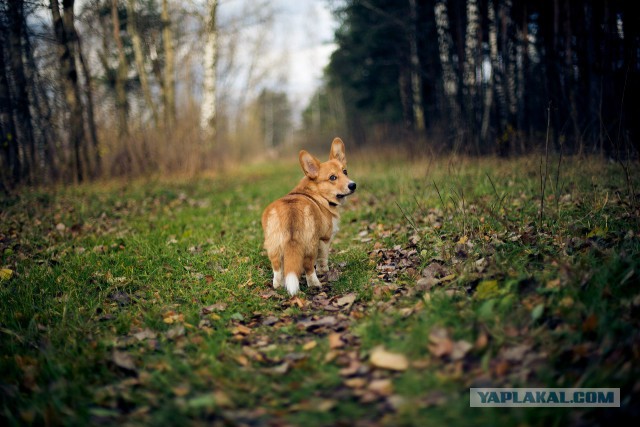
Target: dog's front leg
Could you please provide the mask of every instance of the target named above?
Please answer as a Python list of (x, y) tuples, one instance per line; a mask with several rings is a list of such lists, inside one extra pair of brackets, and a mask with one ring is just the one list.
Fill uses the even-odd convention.
[(319, 243), (318, 251), (317, 264), (317, 271), (319, 275), (323, 275), (327, 273), (329, 269), (328, 266), (328, 257), (330, 249), (330, 240), (325, 241), (321, 240)]

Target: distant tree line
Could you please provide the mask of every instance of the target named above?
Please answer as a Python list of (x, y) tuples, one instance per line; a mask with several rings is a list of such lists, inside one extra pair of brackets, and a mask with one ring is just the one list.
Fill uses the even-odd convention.
[(337, 47), (325, 72), (326, 84), (306, 110), (304, 120), (308, 127), (344, 126), (356, 141), (384, 140), (396, 142), (391, 135), (405, 135), (416, 140), (441, 141), (444, 148), (462, 150), (472, 153), (522, 153), (544, 144), (548, 128), (552, 147), (567, 152), (587, 152), (610, 153), (624, 150), (638, 152), (640, 140), (640, 90), (640, 16), (633, 1), (613, 0), (572, 1), (568, 0), (347, 0), (337, 4), (335, 13), (339, 21), (336, 37)]
[(281, 72), (264, 59), (264, 46), (271, 41), (275, 13), (268, 0), (234, 2), (221, 20), (218, 0), (187, 2), (172, 0), (2, 0), (0, 4), (0, 194), (21, 185), (78, 182), (104, 177), (173, 172), (187, 173), (217, 166), (222, 159), (251, 151), (250, 144), (273, 149), (290, 134), (291, 109), (285, 93), (268, 87)]

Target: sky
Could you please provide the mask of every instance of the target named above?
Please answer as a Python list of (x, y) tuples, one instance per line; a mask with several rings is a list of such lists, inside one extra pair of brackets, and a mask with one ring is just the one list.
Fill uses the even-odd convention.
[[(298, 115), (305, 108), (314, 92), (320, 84), (323, 70), (328, 63), (331, 54), (335, 48), (333, 39), (336, 23), (330, 9), (330, 0), (271, 0), (268, 5), (274, 10), (274, 21), (263, 51), (264, 61), (271, 64), (280, 64), (272, 83), (266, 82), (270, 89), (286, 90), (294, 109), (294, 115)], [(218, 12), (220, 20), (224, 21), (226, 17), (236, 15), (249, 5), (256, 4), (251, 0), (220, 0)], [(246, 57), (239, 60), (249, 62), (250, 58)], [(246, 34), (251, 37), (250, 28)], [(251, 55), (247, 47), (246, 55)]]

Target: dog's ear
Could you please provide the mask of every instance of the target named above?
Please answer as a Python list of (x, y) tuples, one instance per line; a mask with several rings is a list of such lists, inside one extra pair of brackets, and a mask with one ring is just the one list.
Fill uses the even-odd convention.
[(344, 165), (347, 163), (346, 159), (345, 150), (345, 146), (343, 142), (340, 138), (336, 137), (333, 141), (331, 147), (329, 160), (336, 159)]
[(299, 154), (299, 158), (300, 164), (306, 176), (313, 180), (317, 178), (319, 173), (320, 165), (320, 161), (312, 155), (303, 149)]

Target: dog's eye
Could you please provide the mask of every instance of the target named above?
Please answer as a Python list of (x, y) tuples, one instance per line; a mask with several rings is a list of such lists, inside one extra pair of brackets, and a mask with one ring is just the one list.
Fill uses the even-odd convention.
[(345, 168), (343, 171), (344, 175), (348, 175), (347, 171)]
[(329, 177), (330, 181), (334, 181), (337, 180), (337, 176), (336, 175), (332, 175)]

